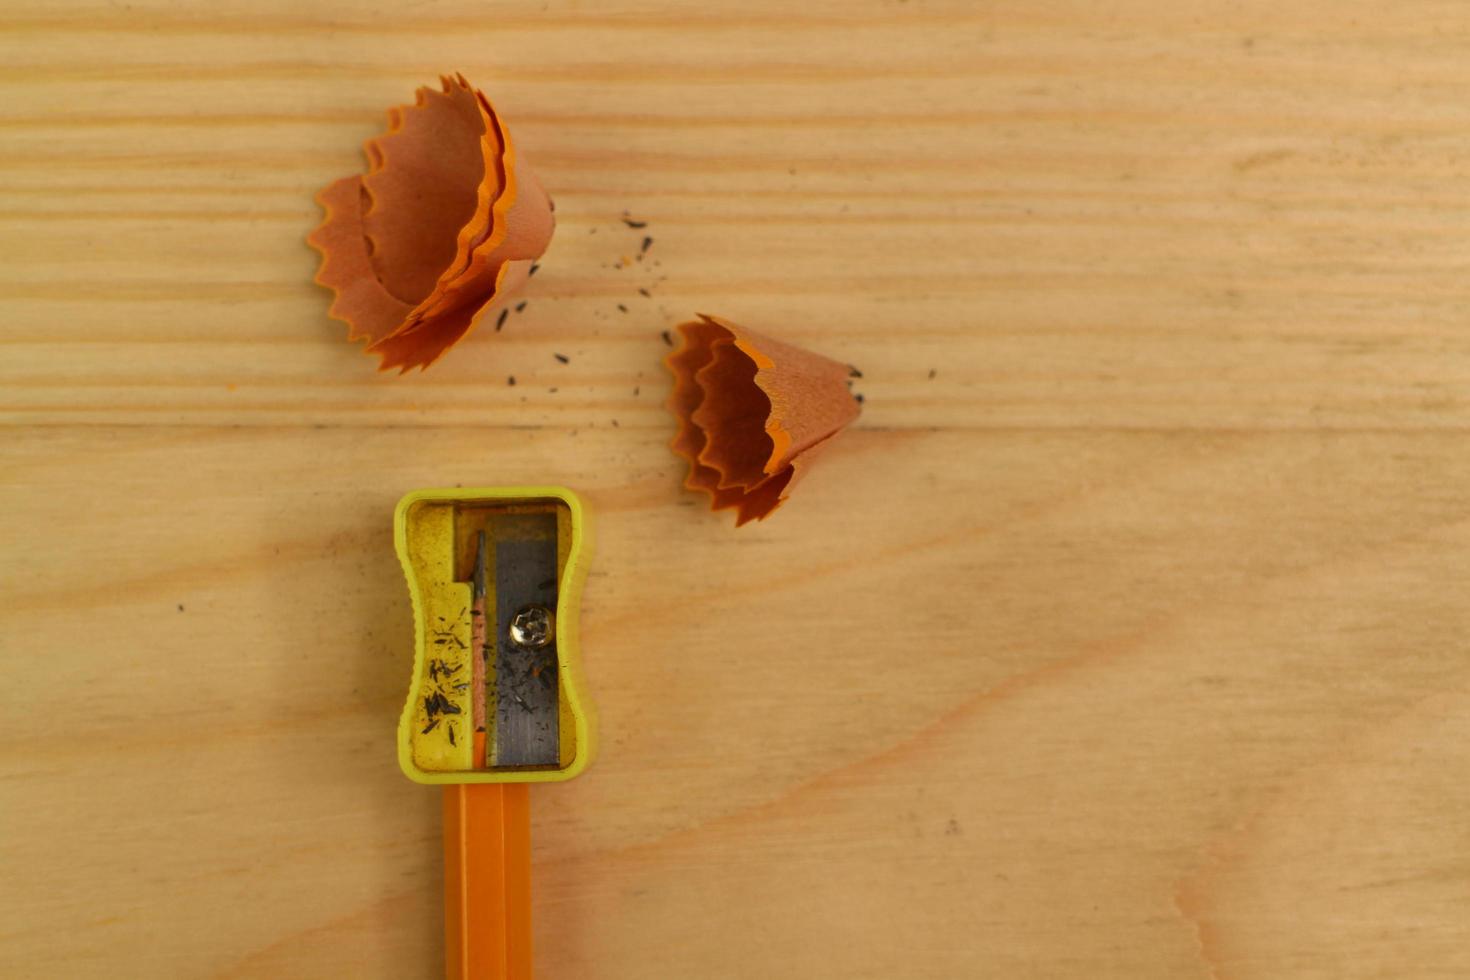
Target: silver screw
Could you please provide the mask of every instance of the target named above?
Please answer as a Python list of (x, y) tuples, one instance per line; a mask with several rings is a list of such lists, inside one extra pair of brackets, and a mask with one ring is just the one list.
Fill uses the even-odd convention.
[(546, 607), (539, 605), (528, 605), (516, 612), (512, 618), (508, 631), (510, 640), (518, 646), (535, 649), (547, 646), (552, 640), (554, 633), (554, 616)]

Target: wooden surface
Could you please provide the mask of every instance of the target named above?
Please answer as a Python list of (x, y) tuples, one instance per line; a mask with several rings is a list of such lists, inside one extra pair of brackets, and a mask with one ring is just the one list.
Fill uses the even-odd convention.
[[(585, 492), (601, 523), (583, 636), (605, 750), (587, 777), (534, 792), (537, 957), (543, 978), (1461, 978), (1470, 975), (1470, 560), (1470, 20), (1457, 2), (1240, 1), (577, 3), (0, 1), (0, 538), (3, 542), (0, 974), (6, 977), (436, 977), (440, 971), (438, 796), (397, 772), (391, 740), (411, 657), (408, 599), (388, 540), (391, 506), (405, 490), (432, 485), (563, 482)], [(558, 202), (559, 230), (523, 311), (422, 376), (383, 378), (331, 320), (306, 246), (316, 188), (361, 166), (358, 145), (415, 86), (456, 68), (489, 90)], [(722, 314), (861, 366), (866, 413), (776, 517), (738, 532), (678, 486), (659, 333), (698, 309)], [(644, 234), (619, 224), (626, 208), (655, 240), (644, 262), (616, 268)]]

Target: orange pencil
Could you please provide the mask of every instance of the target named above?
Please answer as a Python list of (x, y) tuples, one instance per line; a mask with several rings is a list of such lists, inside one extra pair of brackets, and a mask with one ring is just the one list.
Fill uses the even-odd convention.
[(581, 501), (561, 488), (418, 491), (401, 500), (395, 518), (396, 542), (413, 598), (418, 634), (413, 684), (399, 727), (399, 765), (416, 781), (443, 785), (444, 883), (447, 980), (522, 980), (532, 973), (529, 800), (528, 783), (563, 780), (579, 774), (591, 760), (592, 730), (588, 709), (579, 695), (575, 626), (585, 533)]

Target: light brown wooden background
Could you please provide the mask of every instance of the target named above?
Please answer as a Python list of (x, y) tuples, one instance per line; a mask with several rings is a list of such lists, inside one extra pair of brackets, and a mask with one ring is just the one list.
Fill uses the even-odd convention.
[[(409, 674), (410, 618), (388, 531), (397, 496), (420, 486), (562, 482), (585, 492), (601, 523), (583, 638), (605, 749), (585, 779), (534, 791), (537, 959), (544, 978), (1459, 978), (1470, 976), (1470, 559), (1470, 12), (1459, 2), (911, 2), (574, 3), (0, 0), (0, 532), (3, 544), (0, 974), (9, 977), (435, 977), (440, 970), (437, 796), (396, 771), (392, 733)], [(310, 195), (355, 169), (386, 108), (445, 70), (462, 70), (491, 94), (558, 201), (559, 231), (522, 311), (421, 377), (381, 377), (331, 320), (303, 237), (319, 217)], [(697, 310), (715, 311), (861, 366), (867, 411), (780, 514), (739, 532), (678, 487), (659, 333)], [(625, 208), (649, 223), (649, 258), (619, 270), (642, 236), (618, 223)]]

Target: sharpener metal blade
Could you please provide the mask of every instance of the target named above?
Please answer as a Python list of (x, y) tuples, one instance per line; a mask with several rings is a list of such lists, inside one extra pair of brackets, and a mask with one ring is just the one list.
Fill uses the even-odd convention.
[[(494, 766), (558, 766), (560, 760), (558, 655), (554, 621), (558, 595), (558, 521), (555, 513), (503, 514), (493, 518), (495, 543), (494, 596), (495, 703)], [(518, 614), (538, 607), (552, 615), (549, 642), (539, 647), (516, 642), (511, 626)]]

